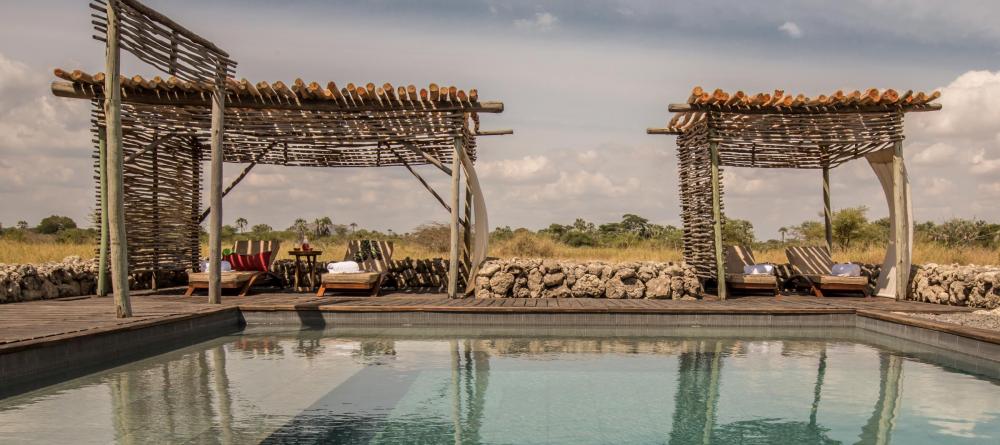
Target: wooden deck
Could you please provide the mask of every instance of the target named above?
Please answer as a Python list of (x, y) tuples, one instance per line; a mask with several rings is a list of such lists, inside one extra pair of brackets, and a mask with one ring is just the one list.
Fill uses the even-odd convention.
[(153, 295), (135, 296), (132, 303), (135, 316), (129, 319), (116, 319), (111, 298), (87, 297), (56, 300), (48, 300), (0, 305), (0, 351), (22, 348), (44, 342), (117, 330), (129, 330), (218, 312), (238, 309), (248, 311), (313, 311), (368, 312), (416, 311), (431, 312), (481, 312), (602, 313), (646, 313), (675, 314), (709, 313), (724, 314), (809, 314), (854, 313), (858, 311), (899, 312), (954, 312), (971, 311), (967, 308), (914, 302), (899, 302), (882, 298), (869, 299), (842, 297), (821, 298), (797, 296), (785, 296), (778, 299), (766, 297), (742, 297), (721, 301), (711, 298), (695, 301), (652, 300), (566, 299), (449, 299), (442, 294), (390, 294), (374, 298), (364, 297), (316, 297), (312, 294), (270, 293), (245, 297), (225, 296), (221, 305), (209, 305), (204, 296), (187, 298), (177, 295)]

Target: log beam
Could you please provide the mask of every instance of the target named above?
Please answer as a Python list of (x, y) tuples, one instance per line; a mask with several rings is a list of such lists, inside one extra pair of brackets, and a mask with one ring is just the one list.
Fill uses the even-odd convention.
[(108, 1), (106, 11), (109, 20), (106, 49), (106, 72), (111, 73), (105, 77), (105, 90), (110, 91), (110, 95), (104, 98), (104, 109), (107, 133), (106, 137), (108, 162), (108, 204), (109, 237), (112, 284), (117, 318), (127, 318), (133, 315), (129, 296), (128, 269), (128, 251), (126, 230), (123, 161), (121, 109), (120, 66), (120, 55), (117, 11), (114, 6), (114, 2)]
[(894, 229), (895, 267), (895, 300), (901, 301), (906, 299), (908, 275), (907, 264), (905, 258), (909, 256), (908, 215), (905, 199), (906, 186), (903, 170), (903, 148), (902, 141), (895, 141), (892, 162), (893, 205), (895, 220)]
[(102, 297), (107, 296), (108, 292), (108, 281), (109, 227), (107, 167), (107, 136), (105, 127), (97, 127), (99, 141), (98, 148), (99, 165), (100, 213), (100, 235), (98, 276), (96, 294)]
[(464, 152), (464, 143), (462, 137), (456, 137), (454, 141), (454, 150), (452, 166), (451, 185), (451, 199), (450, 204), (451, 210), (450, 233), (450, 248), (448, 276), (448, 286), (447, 290), (449, 298), (458, 298), (457, 286), (459, 263), (459, 232), (460, 204), (459, 200), (461, 169), (461, 153)]
[(722, 301), (727, 298), (723, 252), (721, 201), (721, 195), (719, 169), (719, 152), (718, 143), (710, 142), (711, 174), (712, 204), (714, 243), (718, 296)]
[(826, 243), (829, 251), (832, 253), (833, 245), (832, 218), (831, 196), (830, 183), (830, 169), (825, 164), (822, 170), (823, 175), (823, 191), (824, 213), (824, 224)]
[(223, 90), (224, 86), (221, 79), (217, 79), (214, 92), (212, 96), (210, 190), (209, 247), (209, 282), (208, 303), (213, 304), (221, 304), (221, 257), (222, 197), (224, 117), (225, 97)]

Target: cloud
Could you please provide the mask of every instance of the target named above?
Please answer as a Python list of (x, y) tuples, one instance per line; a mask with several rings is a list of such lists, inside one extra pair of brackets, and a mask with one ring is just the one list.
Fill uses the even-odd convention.
[(985, 175), (989, 174), (1000, 173), (1000, 159), (987, 159), (985, 156), (985, 151), (981, 150), (972, 158), (972, 165), (970, 169), (971, 172), (978, 175)]
[(558, 21), (558, 18), (552, 14), (547, 12), (539, 12), (534, 14), (534, 18), (516, 19), (513, 23), (516, 28), (543, 32), (551, 30)]
[(639, 178), (633, 177), (624, 178), (616, 183), (603, 172), (581, 171), (570, 172), (562, 171), (556, 181), (544, 185), (531, 199), (541, 199), (550, 200), (583, 197), (595, 197), (616, 198), (625, 196), (639, 189), (640, 182)]
[(525, 156), (519, 159), (507, 159), (485, 162), (481, 162), (476, 168), (477, 173), (484, 179), (490, 179), (494, 178), (511, 181), (523, 181), (540, 175), (545, 172), (550, 163), (548, 158), (542, 154), (535, 156)]
[(777, 28), (778, 30), (784, 32), (788, 36), (796, 39), (802, 37), (803, 33), (799, 26), (795, 22), (787, 21)]
[(87, 109), (90, 104), (86, 101), (58, 99), (49, 94), (46, 79), (40, 76), (27, 65), (19, 61), (11, 60), (0, 53), (0, 118), (0, 149), (13, 150), (61, 149), (86, 147), (89, 140), (88, 117)]
[(578, 154), (576, 158), (579, 163), (584, 164), (589, 164), (594, 162), (598, 157), (598, 153), (594, 150), (588, 150), (584, 152), (579, 154)]
[(924, 149), (913, 156), (913, 163), (918, 164), (930, 165), (939, 164), (952, 161), (959, 152), (958, 148), (951, 144), (943, 142), (937, 142)]
[(1000, 136), (1000, 128), (997, 124), (1000, 120), (1000, 101), (995, 100), (1000, 94), (1000, 72), (980, 71), (967, 71), (940, 90), (942, 94), (938, 101), (942, 106), (942, 111), (931, 113), (923, 113), (913, 118), (919, 131), (934, 136), (944, 136), (960, 138), (989, 140), (994, 143)]

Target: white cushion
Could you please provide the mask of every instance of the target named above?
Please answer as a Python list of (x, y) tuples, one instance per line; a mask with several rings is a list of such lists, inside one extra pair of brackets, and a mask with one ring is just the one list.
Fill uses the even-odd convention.
[(837, 263), (832, 266), (831, 271), (831, 275), (843, 277), (856, 277), (861, 276), (861, 272), (860, 265), (856, 264), (848, 263)]
[(744, 266), (743, 274), (747, 275), (770, 275), (774, 273), (774, 266), (770, 264), (755, 264), (753, 265), (748, 265)]
[(358, 263), (353, 261), (342, 261), (340, 262), (332, 262), (327, 265), (327, 268), (330, 274), (351, 273), (355, 273), (360, 272), (360, 268)]

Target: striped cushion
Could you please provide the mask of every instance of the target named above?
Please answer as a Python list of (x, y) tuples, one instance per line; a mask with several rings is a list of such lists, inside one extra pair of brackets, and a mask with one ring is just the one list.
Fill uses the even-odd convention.
[(814, 246), (799, 246), (786, 249), (786, 255), (790, 263), (797, 273), (805, 275), (830, 275), (832, 267), (834, 263), (829, 251), (826, 247)]
[(743, 246), (726, 246), (725, 251), (725, 270), (727, 274), (742, 274), (745, 266), (751, 266), (756, 264), (752, 251), (749, 247)]
[(233, 253), (226, 257), (226, 260), (229, 261), (233, 269), (237, 271), (260, 271), (267, 272), (270, 264), (270, 259), (273, 252), (260, 252), (253, 254), (241, 254)]

